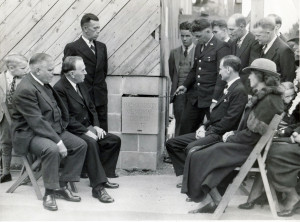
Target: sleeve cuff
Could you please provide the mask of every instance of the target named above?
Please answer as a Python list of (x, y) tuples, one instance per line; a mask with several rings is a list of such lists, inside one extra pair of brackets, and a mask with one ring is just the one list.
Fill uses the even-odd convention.
[(217, 100), (213, 99), (212, 98), (212, 103), (217, 103)]

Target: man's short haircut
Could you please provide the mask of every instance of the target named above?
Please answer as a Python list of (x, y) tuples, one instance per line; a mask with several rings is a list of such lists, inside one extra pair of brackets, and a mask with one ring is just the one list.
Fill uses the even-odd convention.
[(271, 18), (265, 17), (267, 18), (263, 18), (259, 20), (259, 21), (254, 24), (254, 28), (262, 27), (260, 28), (265, 29), (272, 31), (275, 29), (275, 25)]
[(223, 19), (216, 19), (218, 20), (213, 20), (211, 24), (211, 25), (213, 29), (216, 25), (217, 26), (221, 28), (226, 28), (227, 30), (227, 24), (225, 20)]
[(19, 65), (17, 64), (23, 63), (27, 63), (28, 61), (28, 60), (25, 56), (18, 54), (13, 54), (6, 56), (4, 59), (4, 61), (7, 67), (11, 66), (15, 67)]
[(88, 23), (92, 20), (95, 21), (99, 21), (99, 18), (95, 15), (91, 13), (88, 13), (84, 15), (81, 20), (81, 26), (82, 28), (84, 24)]
[(179, 27), (180, 30), (190, 30), (191, 26), (191, 23), (190, 23), (186, 21), (187, 22), (182, 22)]
[(61, 73), (62, 75), (66, 75), (69, 71), (76, 70), (76, 62), (80, 60), (84, 60), (79, 56), (69, 56), (67, 57), (66, 57), (62, 64), (62, 68)]
[(222, 58), (223, 62), (223, 66), (225, 67), (229, 66), (230, 67), (236, 72), (240, 72), (241, 68), (241, 61), (237, 56), (231, 55), (227, 55)]
[(281, 17), (276, 14), (270, 14), (266, 17), (273, 17), (275, 20), (276, 26), (278, 24), (282, 25), (282, 21)]
[(211, 25), (208, 19), (204, 18), (199, 18), (201, 19), (194, 20), (191, 26), (191, 32), (196, 32), (201, 31), (207, 28), (211, 27)]
[(30, 59), (29, 64), (30, 66), (34, 65), (47, 61), (51, 60), (52, 58), (51, 56), (45, 53), (37, 53), (33, 55)]
[(233, 18), (235, 21), (236, 26), (238, 27), (242, 26), (246, 27), (247, 26), (247, 22), (246, 19), (242, 14), (236, 13), (237, 14), (233, 14), (230, 18)]

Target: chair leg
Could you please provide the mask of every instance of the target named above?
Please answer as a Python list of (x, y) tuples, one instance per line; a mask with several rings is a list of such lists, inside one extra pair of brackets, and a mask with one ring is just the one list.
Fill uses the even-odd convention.
[(78, 193), (77, 186), (76, 188), (75, 182), (69, 182), (72, 192), (77, 193)]
[(42, 200), (42, 195), (36, 180), (31, 168), (28, 162), (26, 157), (24, 155), (22, 158), (23, 160), (23, 164), (24, 162), (25, 167), (30, 179), (33, 186), (38, 199), (41, 200)]
[[(13, 193), (21, 184), (28, 176), (28, 172), (27, 174), (26, 170), (21, 170), (20, 176), (19, 177), (15, 183), (5, 192), (8, 193)], [(23, 168), (25, 168), (24, 166)]]
[[(257, 159), (259, 166), (260, 171), (264, 186), (267, 197), (271, 211), (274, 218), (278, 218), (277, 212), (278, 204), (277, 197), (275, 191), (274, 190), (274, 194), (272, 194), (268, 180), (265, 168), (265, 164), (264, 164), (261, 156), (259, 155)], [(276, 200), (274, 201), (273, 197), (276, 197)], [(274, 195), (275, 193), (275, 196), (272, 195)]]

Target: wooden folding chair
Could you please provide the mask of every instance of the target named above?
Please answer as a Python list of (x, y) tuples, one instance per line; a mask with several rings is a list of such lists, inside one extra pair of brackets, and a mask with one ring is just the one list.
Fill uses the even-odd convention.
[[(278, 204), (276, 193), (272, 185), (271, 188), (267, 178), (265, 166), (265, 159), (266, 161), (268, 151), (272, 143), (273, 137), (276, 130), (284, 114), (280, 115), (275, 115), (272, 120), (268, 127), (267, 131), (260, 139), (257, 143), (253, 150), (246, 161), (241, 167), (235, 170), (239, 170), (239, 172), (233, 181), (228, 187), (219, 204), (213, 215), (213, 219), (219, 219), (222, 215), (232, 197), (236, 192), (249, 172), (259, 172), (261, 175), (268, 200), (271, 211), (274, 218), (278, 218), (277, 214)], [(259, 168), (251, 168), (256, 160), (258, 161)], [(262, 150), (266, 150), (265, 151), (262, 156)]]

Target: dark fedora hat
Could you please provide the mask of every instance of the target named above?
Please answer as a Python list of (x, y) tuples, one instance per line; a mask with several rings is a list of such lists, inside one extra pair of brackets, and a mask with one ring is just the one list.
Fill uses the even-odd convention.
[(251, 65), (243, 69), (243, 72), (248, 73), (250, 73), (252, 69), (253, 70), (257, 70), (262, 72), (271, 74), (275, 76), (280, 77), (280, 75), (276, 70), (276, 64), (272, 61), (268, 59), (262, 58), (257, 58), (259, 59), (255, 59), (251, 64)]

